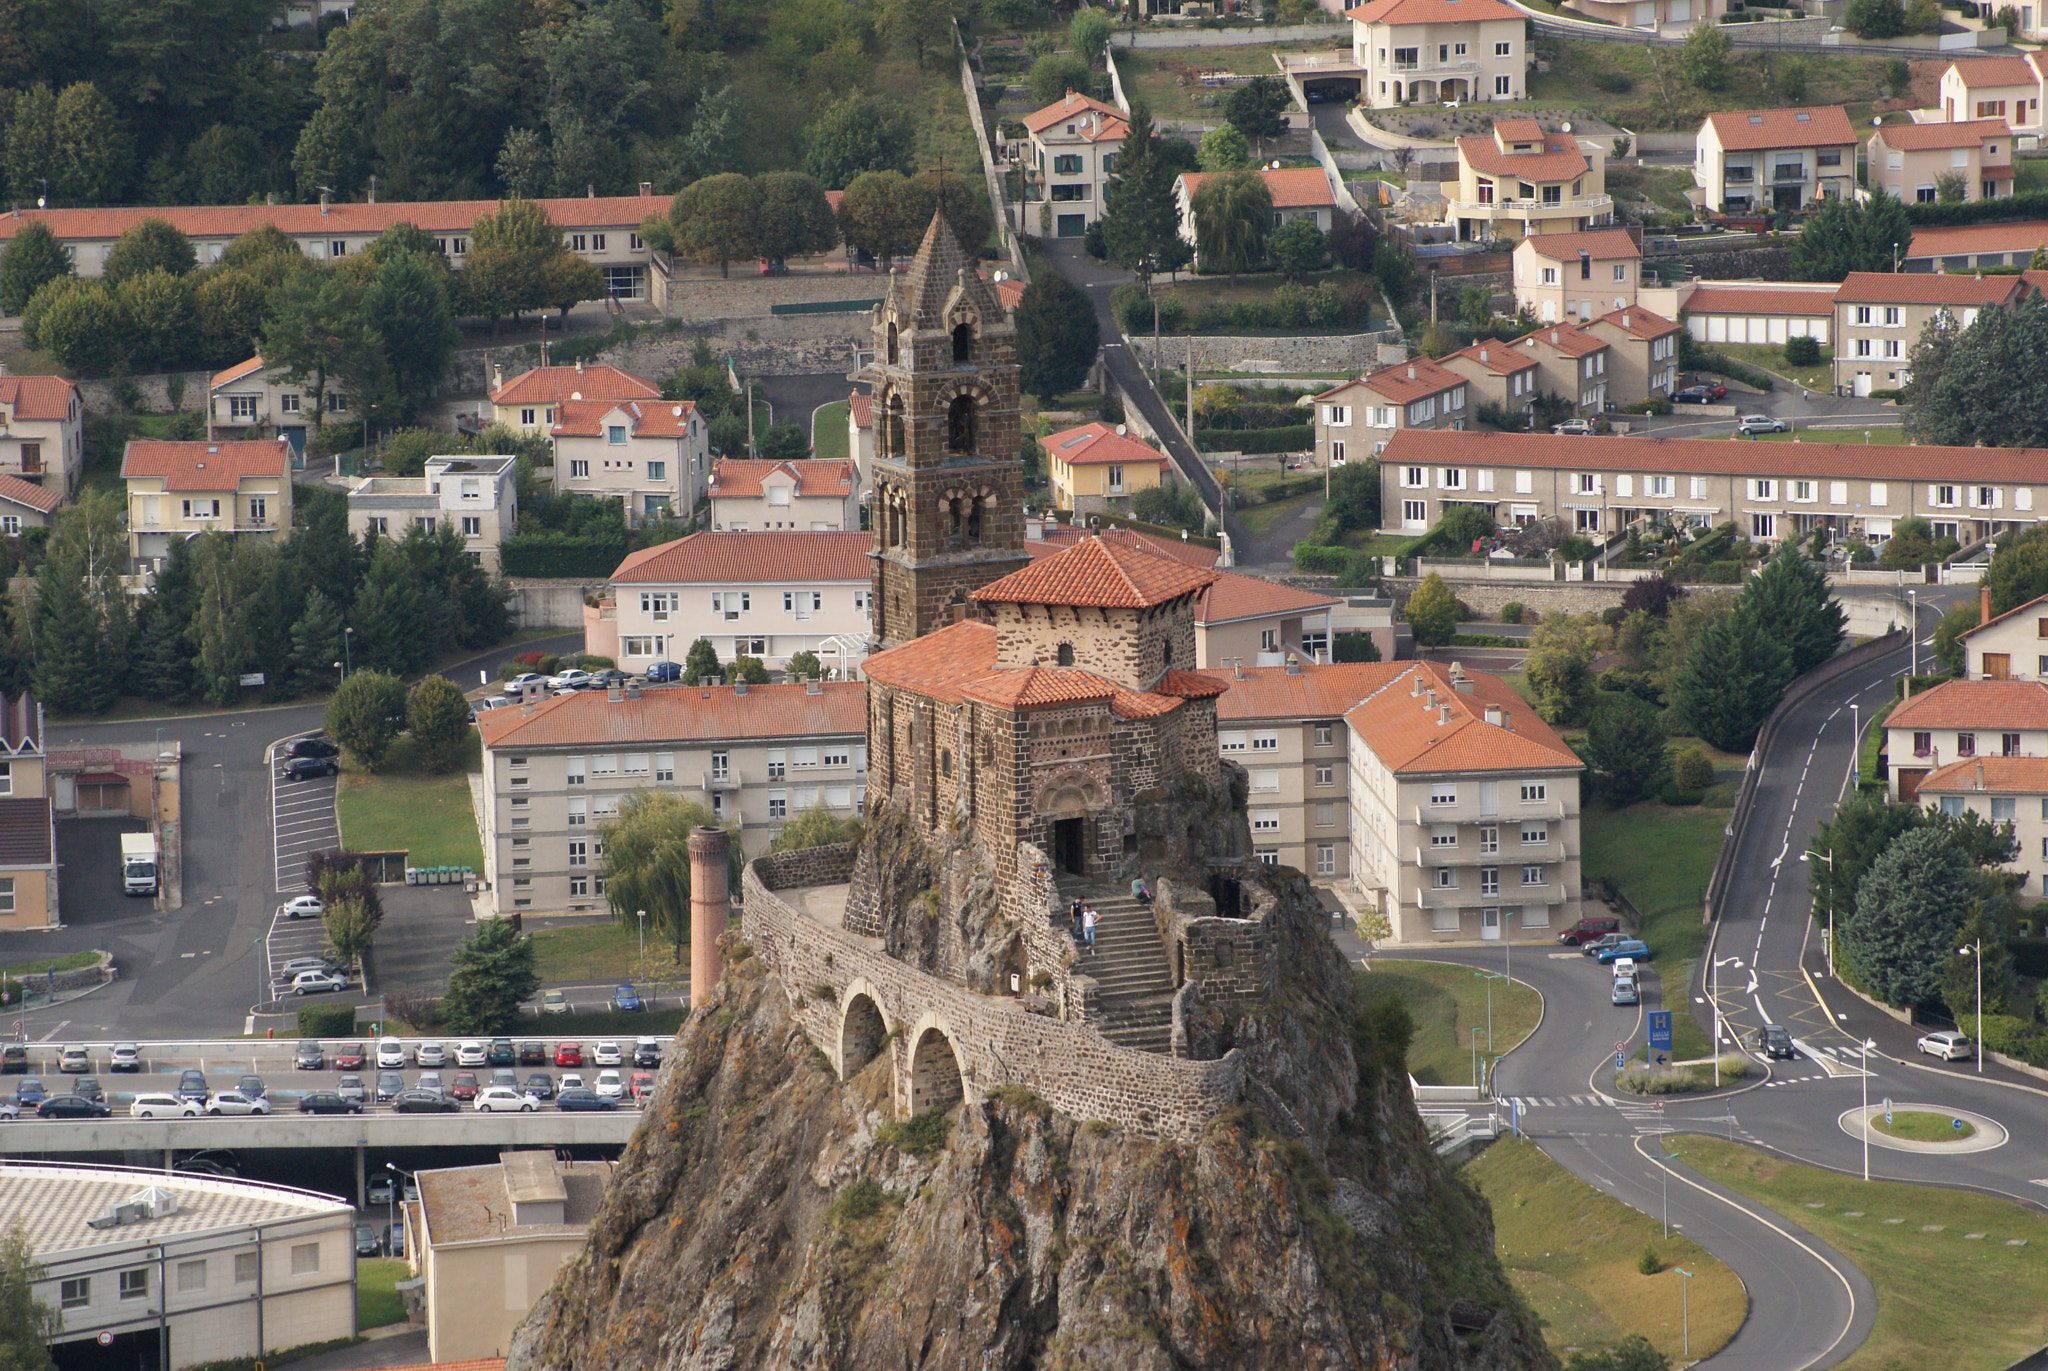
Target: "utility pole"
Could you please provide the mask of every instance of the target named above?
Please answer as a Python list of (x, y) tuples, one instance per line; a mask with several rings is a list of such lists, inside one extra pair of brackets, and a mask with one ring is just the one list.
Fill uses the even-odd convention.
[(750, 377), (746, 383), (747, 427), (747, 435), (748, 449), (750, 458), (758, 458), (758, 452), (755, 446), (754, 419), (754, 410), (752, 396), (752, 381)]

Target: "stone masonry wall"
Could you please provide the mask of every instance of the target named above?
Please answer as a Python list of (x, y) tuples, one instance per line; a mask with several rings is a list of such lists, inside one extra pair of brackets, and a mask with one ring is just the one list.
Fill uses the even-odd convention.
[(1146, 610), (1015, 604), (997, 605), (998, 661), (1019, 666), (1035, 660), (1046, 666), (1058, 665), (1061, 645), (1071, 648), (1072, 666), (1094, 672), (1136, 690), (1148, 687), (1170, 665), (1192, 670), (1195, 659), (1195, 634), (1189, 597)]
[[(1398, 340), (1396, 335), (1380, 331), (1350, 335), (1309, 336), (1162, 336), (1159, 348), (1165, 366), (1177, 368), (1186, 362), (1191, 344), (1198, 370), (1228, 370), (1248, 363), (1270, 363), (1278, 375), (1298, 371), (1363, 373), (1374, 365), (1378, 343)], [(1153, 342), (1149, 333), (1129, 335), (1125, 340), (1142, 366), (1153, 366)]]
[[(1443, 577), (1457, 599), (1482, 615), (1496, 615), (1502, 606), (1513, 601), (1539, 612), (1596, 613), (1620, 605), (1630, 586), (1625, 582), (1524, 583)], [(1397, 605), (1402, 607), (1420, 583), (1420, 578), (1400, 577), (1387, 579)]]
[(1268, 935), (1266, 920), (1276, 905), (1275, 896), (1251, 879), (1243, 887), (1253, 904), (1249, 918), (1237, 919), (1216, 916), (1213, 901), (1206, 893), (1177, 881), (1162, 878), (1156, 886), (1153, 910), (1163, 940), (1169, 948), (1178, 982), (1199, 984), (1201, 1000), (1210, 1005), (1244, 1005), (1260, 1002), (1271, 996), (1277, 973), (1274, 944)]
[(1139, 1133), (1193, 1140), (1219, 1112), (1236, 1102), (1243, 1087), (1244, 1058), (1234, 1051), (1215, 1061), (1187, 1061), (1119, 1048), (1084, 1025), (1027, 1013), (1016, 999), (974, 995), (875, 951), (857, 936), (801, 915), (774, 892), (800, 884), (829, 883), (851, 868), (851, 848), (765, 855), (746, 867), (747, 936), (753, 950), (774, 968), (805, 1035), (843, 1071), (841, 1035), (845, 1012), (857, 994), (874, 1000), (889, 1031), (899, 1111), (909, 1108), (909, 1056), (927, 1031), (942, 1033), (960, 1063), (963, 1088), (975, 1097), (1008, 1085), (1030, 1090), (1073, 1119), (1110, 1119)]

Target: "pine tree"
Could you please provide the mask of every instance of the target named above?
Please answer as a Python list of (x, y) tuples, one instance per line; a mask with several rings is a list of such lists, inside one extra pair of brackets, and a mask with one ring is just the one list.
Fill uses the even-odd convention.
[(1827, 661), (1839, 647), (1846, 630), (1846, 615), (1833, 596), (1821, 565), (1806, 560), (1792, 540), (1782, 543), (1760, 574), (1750, 579), (1738, 597), (1738, 606), (1744, 606), (1790, 650), (1795, 678)]
[(1762, 623), (1744, 607), (1739, 607), (1699, 633), (1688, 651), (1672, 685), (1672, 704), (1700, 738), (1722, 751), (1746, 751), (1793, 677), (1793, 653), (1773, 627)]
[(317, 693), (339, 683), (339, 676), (333, 664), (344, 660), (344, 626), (339, 607), (316, 585), (307, 595), (304, 608), (291, 633), (291, 685), (295, 694)]
[(426, 655), (426, 644), (419, 639), (421, 598), (406, 559), (394, 544), (379, 539), (350, 616), (355, 631), (352, 650), (354, 666), (380, 669), (399, 676), (407, 675)]
[(134, 645), (130, 655), (129, 693), (175, 705), (185, 704), (192, 698), (191, 679), (192, 657), (191, 646), (172, 606), (152, 595), (138, 616)]
[(441, 1019), (448, 1031), (460, 1034), (496, 1034), (509, 1030), (518, 1022), (523, 1002), (533, 994), (539, 983), (533, 944), (504, 919), (480, 922), (473, 933), (463, 941), (449, 958), (454, 967), (441, 1006)]
[(1105, 193), (1106, 207), (1101, 221), (1108, 260), (1147, 281), (1154, 273), (1176, 271), (1190, 260), (1192, 249), (1179, 234), (1179, 213), (1173, 193), (1174, 174), (1160, 156), (1149, 110), (1141, 101), (1133, 104), (1129, 131), (1117, 159), (1116, 170)]
[(113, 705), (116, 677), (107, 662), (101, 621), (87, 593), (82, 564), (78, 558), (68, 555), (47, 560), (38, 579), (34, 620), (35, 662), (33, 677), (36, 698), (53, 709), (75, 713), (99, 713)]

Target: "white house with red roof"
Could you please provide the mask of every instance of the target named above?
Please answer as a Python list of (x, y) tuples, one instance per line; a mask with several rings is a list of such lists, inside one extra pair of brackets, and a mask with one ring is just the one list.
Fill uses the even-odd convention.
[(1403, 428), (1464, 427), (1470, 420), (1474, 406), (1467, 377), (1423, 355), (1407, 361), (1383, 367), (1314, 396), (1315, 450), (1322, 463), (1332, 466), (1373, 457), (1393, 432)]
[(506, 381), (502, 367), (495, 368), (489, 396), (493, 422), (520, 432), (547, 433), (556, 421), (556, 408), (567, 400), (614, 402), (660, 399), (660, 387), (654, 382), (608, 365), (578, 362), (573, 365), (534, 367)]
[(703, 497), (710, 464), (708, 424), (693, 401), (655, 398), (597, 399), (572, 396), (555, 404), (549, 433), (555, 450), (554, 489), (619, 500), (630, 527), (670, 514), (678, 518), (688, 518)]
[(1945, 122), (2004, 119), (2015, 134), (2038, 136), (2042, 130), (2041, 96), (2048, 83), (2048, 53), (2027, 51), (2015, 56), (1986, 56), (1952, 62), (1939, 80), (1937, 118)]
[(1039, 232), (1061, 237), (1079, 237), (1103, 212), (1105, 191), (1130, 124), (1119, 109), (1070, 90), (1058, 101), (1022, 117), (1027, 143), (1027, 196), (1041, 201)]
[(1819, 197), (1848, 197), (1856, 191), (1856, 132), (1840, 105), (1804, 108), (1720, 111), (1709, 114), (1697, 133), (1694, 178), (1706, 209), (1735, 216), (1797, 211)]
[[(1267, 186), (1273, 203), (1273, 223), (1275, 227), (1296, 219), (1310, 219), (1326, 234), (1332, 227), (1338, 202), (1325, 173), (1320, 167), (1301, 168), (1259, 169), (1257, 173)], [(1201, 185), (1212, 173), (1187, 172), (1177, 175), (1175, 183), (1176, 204), (1180, 214), (1180, 235), (1200, 251), (1198, 227), (1194, 210), (1194, 199)]]
[[(215, 436), (249, 439), (283, 437), (292, 442), (295, 452), (302, 452), (309, 427), (318, 427), (324, 419), (313, 412), (314, 399), (304, 383), (291, 380), (284, 369), (269, 369), (260, 354), (215, 374), (209, 382), (209, 415)], [(322, 394), (326, 420), (341, 423), (359, 422), (345, 387), (331, 382)]]
[(1098, 421), (1049, 435), (1039, 441), (1045, 455), (1053, 508), (1081, 513), (1128, 512), (1130, 497), (1139, 491), (1156, 487), (1165, 480), (1168, 460), (1159, 450), (1129, 435), (1122, 424), (1113, 427)]
[(711, 526), (714, 531), (787, 531), (832, 532), (859, 528), (859, 482), (854, 462), (842, 460), (802, 460), (778, 461), (723, 458), (714, 463), (707, 491), (711, 506)]
[(1373, 0), (1345, 11), (1353, 26), (1352, 60), (1362, 72), (1363, 99), (1368, 108), (1381, 109), (1412, 103), (1513, 101), (1525, 98), (1528, 61), (1525, 14), (1500, 0)]
[[(1826, 345), (1832, 335), (1833, 305), (1836, 283), (1701, 280), (1680, 282), (1668, 286), (1644, 284), (1638, 289), (1637, 301), (1665, 318), (1682, 319), (1695, 341), (1782, 345), (1788, 337), (1809, 336)], [(1914, 240), (1916, 247), (1923, 233), (1935, 231), (1915, 229)]]
[(1948, 680), (1901, 700), (1885, 719), (1885, 751), (1889, 797), (1910, 801), (1929, 775), (1956, 763), (1998, 758), (2048, 758), (2048, 685), (2036, 678)]
[(13, 475), (0, 472), (0, 536), (12, 537), (20, 534), (24, 528), (45, 526), (65, 497), (65, 492), (57, 486), (40, 486)]
[(0, 366), (0, 474), (54, 490), (60, 498), (75, 491), (82, 473), (82, 400), (75, 384), (59, 376), (13, 376)]
[(1597, 140), (1577, 138), (1568, 132), (1544, 130), (1535, 118), (1495, 119), (1490, 135), (1457, 139), (1459, 175), (1457, 181), (1440, 183), (1448, 222), (1455, 224), (1459, 241), (1477, 241), (1508, 235), (1524, 237), (1580, 232), (1611, 222), (1614, 201), (1604, 190), (1605, 147)]
[(1566, 320), (1587, 321), (1612, 309), (1622, 309), (1634, 303), (1640, 275), (1641, 250), (1637, 235), (1626, 228), (1618, 227), (1582, 232), (1552, 233), (1522, 239), (1512, 254), (1516, 307), (1528, 310), (1544, 323)]
[(1833, 366), (1835, 383), (1856, 395), (1903, 386), (1911, 377), (1907, 362), (1926, 325), (1939, 315), (1950, 317), (1958, 327), (1967, 328), (1985, 307), (2013, 304), (2048, 284), (2048, 277), (2036, 272), (1997, 276), (1874, 272), (1850, 272), (1836, 289), (1833, 298), (1835, 344)]
[(875, 436), (871, 395), (858, 391), (850, 392), (848, 404), (848, 451), (855, 463), (860, 491), (864, 494), (872, 488), (872, 466), (875, 454)]
[(290, 443), (282, 440), (217, 441), (131, 440), (125, 447), (121, 475), (126, 485), (130, 556), (140, 569), (148, 569), (168, 555), (172, 543), (207, 531), (278, 542), (291, 531), (293, 519)]

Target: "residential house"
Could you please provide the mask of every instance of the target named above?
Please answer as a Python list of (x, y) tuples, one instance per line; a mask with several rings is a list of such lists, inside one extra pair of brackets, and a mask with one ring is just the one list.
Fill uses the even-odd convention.
[(1637, 302), (1669, 319), (1681, 319), (1695, 341), (1782, 345), (1789, 337), (1810, 336), (1825, 345), (1830, 339), (1836, 284), (1711, 280), (1681, 282), (1671, 286), (1642, 286)]
[(1584, 331), (1607, 343), (1608, 377), (1612, 395), (1623, 404), (1634, 404), (1649, 398), (1669, 398), (1675, 388), (1683, 326), (1639, 305), (1613, 310), (1581, 326)]
[(1834, 381), (1855, 396), (1902, 387), (1910, 377), (1907, 361), (1926, 324), (1938, 314), (1949, 313), (1961, 328), (1973, 323), (1982, 307), (2013, 304), (2035, 288), (2021, 276), (1993, 276), (1850, 272), (1834, 295)]
[(0, 473), (53, 490), (61, 499), (76, 490), (83, 471), (82, 430), (83, 403), (77, 386), (59, 376), (14, 376), (0, 366)]
[(1894, 800), (1913, 800), (1922, 783), (1933, 773), (1954, 764), (1986, 758), (2048, 758), (2048, 683), (2037, 680), (1957, 679), (1906, 696), (1884, 720), (1888, 794)]
[(1552, 233), (1523, 239), (1515, 248), (1512, 257), (1515, 303), (1547, 324), (1561, 320), (1589, 320), (1612, 309), (1622, 309), (1635, 303), (1642, 256), (1637, 231), (1614, 227), (1586, 232)]
[(1751, 215), (1797, 211), (1820, 197), (1848, 197), (1856, 191), (1856, 135), (1845, 111), (1837, 105), (1811, 108), (1721, 111), (1709, 114), (1696, 135), (1695, 183), (1708, 210), (1731, 215)]
[[(1560, 396), (1573, 403), (1575, 415), (1588, 416), (1602, 412), (1609, 397), (1608, 364), (1610, 342), (1585, 329), (1565, 324), (1541, 328), (1516, 341), (1515, 348), (1538, 362), (1538, 385), (1542, 391)], [(1633, 398), (1616, 393), (1617, 402), (1633, 402)]]
[(1198, 668), (1219, 668), (1232, 665), (1282, 666), (1288, 657), (1297, 655), (1312, 661), (1328, 661), (1332, 650), (1334, 613), (1344, 600), (1259, 578), (1225, 571), (1200, 594), (1195, 605), (1196, 659)]
[(839, 531), (859, 528), (859, 482), (854, 462), (842, 460), (807, 460), (775, 461), (722, 458), (713, 465), (708, 490), (713, 530), (744, 531)]
[(1053, 508), (1079, 513), (1128, 512), (1132, 494), (1159, 486), (1166, 478), (1169, 459), (1158, 450), (1129, 435), (1124, 426), (1094, 422), (1046, 436), (1039, 442), (1045, 456)]
[(450, 526), (460, 532), (468, 555), (494, 577), (501, 570), (500, 549), (503, 539), (517, 529), (518, 511), (516, 457), (506, 456), (445, 455), (427, 458), (422, 477), (375, 476), (358, 481), (348, 496), (348, 527), (358, 541), (368, 533), (401, 541), (412, 527)]
[(2037, 597), (1997, 617), (1990, 614), (1991, 601), (1988, 587), (1981, 590), (1980, 624), (1956, 635), (1956, 641), (1965, 647), (1965, 678), (1973, 680), (2025, 680), (2048, 681), (2048, 596)]
[(168, 555), (171, 543), (209, 530), (280, 542), (293, 527), (292, 446), (282, 438), (273, 440), (201, 441), (132, 440), (126, 444), (121, 472), (126, 488), (130, 556), (140, 569), (150, 569)]
[[(254, 356), (211, 377), (208, 400), (209, 416), (215, 435), (252, 439), (282, 437), (290, 440), (296, 453), (303, 453), (309, 427), (317, 427), (322, 419), (311, 412), (314, 400), (307, 385), (289, 380), (286, 370), (269, 370), (261, 356)], [(361, 418), (352, 410), (346, 388), (336, 380), (322, 392), (326, 422), (359, 423)]]
[(1069, 90), (1062, 99), (1021, 118), (1026, 131), (1028, 187), (1042, 203), (1040, 229), (1061, 237), (1078, 237), (1101, 216), (1115, 161), (1129, 130), (1128, 118), (1113, 106)]
[(578, 362), (571, 366), (544, 366), (529, 369), (506, 382), (502, 366), (495, 367), (489, 396), (492, 422), (523, 433), (549, 433), (556, 421), (556, 407), (569, 400), (617, 403), (635, 400), (658, 401), (661, 393), (657, 383), (608, 365)]
[(867, 772), (865, 686), (860, 681), (811, 681), (769, 685), (701, 684), (568, 693), (479, 715), (485, 795), (482, 835), (491, 906), (498, 915), (604, 909), (603, 850), (593, 830), (618, 812), (620, 800), (636, 791), (657, 790), (695, 802), (737, 827), (746, 857), (760, 856), (787, 818), (823, 806), (848, 819), (860, 814)]
[(0, 472), (0, 536), (17, 537), (25, 528), (45, 526), (64, 499), (63, 489), (38, 485), (17, 476)]
[(1479, 241), (1514, 235), (1525, 237), (1584, 232), (1611, 221), (1613, 201), (1604, 191), (1605, 148), (1595, 139), (1578, 139), (1566, 132), (1546, 132), (1534, 118), (1495, 119), (1490, 135), (1456, 139), (1459, 179), (1439, 185), (1447, 204), (1446, 219), (1456, 225), (1459, 241)]
[(2028, 50), (2016, 56), (1983, 56), (1952, 62), (1939, 79), (1938, 115), (1941, 122), (1956, 123), (1977, 120), (2004, 120), (2015, 135), (2039, 135), (2042, 131), (2040, 98), (2044, 84), (2048, 84), (2048, 54)]
[(1563, 7), (1592, 19), (1614, 25), (1668, 35), (1683, 33), (1696, 26), (1716, 24), (1727, 9), (1727, 0), (1567, 0)]
[(1499, 0), (1372, 0), (1345, 12), (1352, 22), (1352, 60), (1362, 72), (1362, 100), (1369, 108), (1384, 109), (1411, 103), (1513, 101), (1526, 98), (1525, 77), (1529, 61), (1524, 14)]
[(623, 669), (637, 671), (658, 660), (683, 661), (693, 641), (710, 638), (723, 662), (744, 654), (779, 670), (795, 652), (813, 651), (844, 680), (864, 657), (871, 627), (872, 534), (850, 530), (839, 532), (702, 532), (630, 554), (611, 575), (610, 601), (585, 611), (587, 653), (615, 658)]
[(422, 1284), (429, 1358), (436, 1365), (504, 1355), (510, 1348), (512, 1334), (568, 1261), (582, 1251), (615, 1165), (611, 1160), (561, 1160), (551, 1151), (506, 1151), (493, 1164), (417, 1171), (419, 1231), (412, 1255)]
[(1858, 443), (1748, 443), (1682, 438), (1604, 437), (1597, 442), (1551, 434), (1427, 431), (1395, 433), (1380, 458), (1384, 507), (1404, 530), (1429, 528), (1454, 504), (1481, 502), (1503, 523), (1555, 518), (1587, 534), (1612, 534), (1641, 519), (1706, 528), (1734, 520), (1743, 536), (1763, 544), (1825, 528), (1832, 538), (1888, 539), (1901, 518), (1929, 519), (1937, 535), (1966, 542), (2034, 523), (2048, 507), (2048, 454), (2028, 449), (1961, 447), (1875, 447)]
[(2013, 194), (2012, 133), (2004, 119), (1982, 119), (1950, 123), (1880, 125), (1871, 135), (1867, 145), (1867, 170), (1872, 192), (1881, 191), (1906, 202), (1935, 203), (1940, 196), (1943, 182), (1952, 179), (1960, 185), (1963, 201), (1996, 199)]
[(2048, 219), (2013, 222), (1939, 226), (1916, 226), (1901, 263), (1901, 271), (1965, 273), (1974, 268), (2029, 267), (2036, 251), (2048, 251)]
[[(1333, 225), (1337, 200), (1326, 175), (1320, 167), (1260, 169), (1256, 172), (1266, 184), (1272, 198), (1274, 227), (1296, 219), (1311, 219), (1319, 230), (1327, 233)], [(1181, 237), (1201, 251), (1193, 201), (1201, 185), (1210, 173), (1184, 172), (1175, 177), (1176, 206), (1179, 212)], [(1475, 0), (1436, 0), (1440, 3), (1471, 3)]]
[(0, 695), (0, 931), (57, 928), (60, 922), (59, 873), (54, 844), (54, 813), (45, 750), (45, 728), (42, 706), (26, 692), (10, 698)]
[(1912, 797), (1923, 802), (1928, 810), (1956, 818), (1968, 814), (1996, 825), (2010, 825), (2019, 847), (2015, 859), (2003, 868), (2019, 876), (2018, 894), (2035, 901), (2048, 892), (2048, 880), (2039, 869), (2048, 863), (2048, 756), (2037, 754), (2022, 756), (1986, 756), (1949, 761), (1926, 773), (1917, 783)]
[(1441, 365), (1468, 380), (1473, 388), (1471, 396), (1475, 420), (1480, 406), (1491, 405), (1506, 413), (1527, 414), (1532, 406), (1540, 378), (1540, 366), (1537, 358), (1497, 338), (1481, 338), (1464, 348), (1438, 359)]
[(848, 451), (856, 465), (860, 493), (864, 496), (872, 489), (872, 469), (875, 452), (875, 433), (872, 414), (872, 400), (869, 394), (856, 391), (850, 394), (848, 405)]
[(1406, 428), (1464, 427), (1472, 418), (1471, 386), (1464, 375), (1429, 358), (1422, 356), (1383, 367), (1313, 397), (1315, 420), (1315, 452), (1320, 462), (1332, 466), (1373, 457), (1393, 432)]
[(1548, 939), (1580, 914), (1580, 759), (1500, 678), (1433, 662), (1404, 664), (1342, 716), (1349, 729), (1350, 876), (1355, 887), (1389, 920), (1394, 944), (1501, 940), (1521, 933)]
[(557, 403), (550, 432), (555, 452), (554, 485), (556, 491), (619, 500), (629, 527), (669, 515), (685, 519), (695, 510), (706, 489), (710, 459), (707, 422), (693, 401), (588, 399), (571, 397)]

